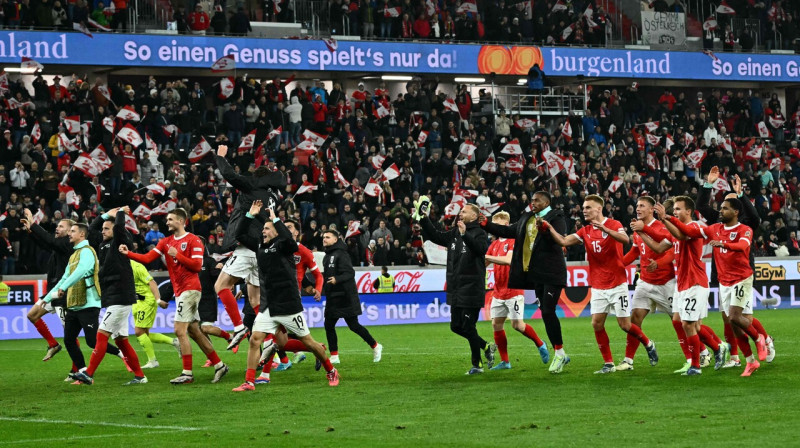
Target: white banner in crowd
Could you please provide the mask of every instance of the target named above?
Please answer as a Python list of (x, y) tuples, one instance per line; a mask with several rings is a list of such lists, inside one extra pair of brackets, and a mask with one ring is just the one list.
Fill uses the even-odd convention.
[(641, 11), (642, 23), (642, 43), (646, 45), (660, 45), (679, 46), (684, 45), (686, 38), (685, 14), (681, 13), (662, 13), (650, 11)]

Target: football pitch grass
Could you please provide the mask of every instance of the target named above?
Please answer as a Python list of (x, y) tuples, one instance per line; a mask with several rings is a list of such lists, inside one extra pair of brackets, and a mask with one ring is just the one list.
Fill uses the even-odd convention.
[[(340, 329), (341, 382), (338, 388), (329, 387), (323, 373), (314, 371), (312, 358), (285, 372), (273, 372), (272, 383), (247, 394), (230, 392), (244, 380), (245, 353), (224, 352), (225, 342), (215, 338), (215, 346), (232, 371), (218, 384), (209, 384), (214, 371), (198, 367), (204, 362), (194, 346), (195, 384), (173, 387), (168, 381), (180, 372), (180, 360), (171, 346), (155, 345), (161, 367), (147, 372), (150, 384), (127, 387), (121, 385), (132, 377), (117, 358), (108, 355), (96, 374), (94, 386), (74, 386), (62, 381), (70, 365), (66, 350), (43, 364), (44, 341), (0, 341), (0, 446), (143, 446), (147, 447), (226, 446), (420, 446), (517, 446), (629, 447), (634, 446), (797, 446), (800, 435), (799, 326), (800, 310), (759, 310), (756, 314), (775, 339), (777, 357), (749, 378), (740, 378), (741, 368), (718, 370), (705, 368), (701, 377), (684, 377), (671, 373), (685, 362), (666, 316), (650, 315), (642, 327), (657, 344), (661, 362), (652, 368), (642, 347), (637, 353), (634, 371), (593, 375), (602, 363), (588, 318), (562, 319), (566, 348), (572, 360), (561, 375), (549, 374), (532, 343), (506, 325), (512, 369), (465, 377), (470, 357), (466, 341), (450, 332), (447, 324), (383, 326), (369, 328), (384, 348), (382, 362), (373, 364), (371, 350), (345, 327)], [(624, 356), (625, 334), (609, 319), (607, 326), (616, 363)], [(721, 318), (713, 312), (706, 321), (721, 335)], [(492, 334), (489, 322), (479, 322), (479, 333), (488, 340)], [(539, 335), (546, 335), (541, 320), (531, 322)], [(324, 342), (324, 331), (313, 329), (314, 337)], [(136, 340), (130, 342), (144, 358)], [(87, 363), (90, 351), (83, 345)]]

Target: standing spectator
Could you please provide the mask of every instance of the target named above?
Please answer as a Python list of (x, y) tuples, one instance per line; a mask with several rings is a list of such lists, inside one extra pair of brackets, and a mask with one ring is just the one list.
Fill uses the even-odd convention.
[(198, 2), (195, 7), (195, 11), (190, 14), (189, 17), (188, 23), (191, 34), (200, 35), (205, 35), (210, 25), (210, 19), (207, 13), (203, 9), (202, 3)]
[(229, 141), (229, 146), (236, 148), (239, 144), (245, 127), (244, 119), (240, 110), (239, 112), (237, 103), (232, 103), (229, 110), (223, 114), (223, 123), (227, 130), (227, 137)]
[(242, 36), (247, 35), (248, 32), (252, 31), (252, 28), (249, 19), (244, 11), (244, 7), (240, 6), (235, 14), (230, 18), (229, 24), (230, 34), (237, 36)]
[(210, 22), (210, 26), (213, 31), (214, 35), (221, 35), (225, 34), (227, 27), (227, 23), (228, 21), (221, 5), (214, 5), (215, 12)]

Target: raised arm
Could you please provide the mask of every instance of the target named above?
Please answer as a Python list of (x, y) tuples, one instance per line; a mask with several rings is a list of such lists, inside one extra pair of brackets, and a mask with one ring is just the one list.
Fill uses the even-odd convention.
[(713, 166), (707, 176), (707, 180), (699, 190), (696, 203), (697, 211), (701, 213), (708, 223), (716, 223), (719, 219), (719, 212), (710, 206), (710, 202), (712, 194), (713, 185), (719, 177), (719, 170), (717, 166)]
[(279, 250), (285, 254), (294, 254), (298, 249), (298, 245), (291, 233), (282, 221), (274, 216), (274, 212), (270, 208), (270, 214), (273, 220), (273, 224), (278, 234), (278, 237), (282, 239), (279, 243)]
[(252, 178), (237, 174), (225, 158), (228, 149), (226, 145), (220, 145), (218, 148), (216, 159), (217, 166), (223, 178), (235, 188), (241, 191), (249, 193), (255, 188)]
[(249, 235), (249, 230), (250, 226), (257, 225), (263, 226), (259, 219), (256, 219), (263, 205), (262, 201), (257, 200), (252, 203), (249, 211), (245, 215), (245, 220), (241, 225), (237, 227), (237, 231), (235, 236), (237, 241), (252, 251), (257, 252), (260, 244), (260, 241), (256, 238)]
[(479, 220), (481, 225), (485, 231), (492, 235), (504, 238), (515, 238), (516, 234), (516, 228), (518, 224), (519, 226), (519, 221), (516, 223), (508, 225), (502, 225), (491, 222), (490, 220), (481, 214), (479, 217)]
[(455, 230), (445, 232), (435, 229), (430, 219), (426, 216), (419, 221), (422, 229), (422, 235), (432, 242), (441, 246), (448, 247), (454, 234)]
[(657, 242), (648, 234), (644, 232), (639, 232), (639, 235), (642, 240), (649, 248), (655, 252), (660, 254), (665, 252), (672, 248), (672, 244), (668, 242), (668, 239), (664, 238)]
[(542, 231), (549, 231), (551, 236), (556, 244), (563, 247), (567, 247), (576, 245), (583, 244), (582, 239), (576, 234), (571, 234), (566, 236), (562, 236), (554, 227), (544, 222)]
[(116, 214), (113, 229), (113, 241), (116, 246), (132, 244), (132, 238), (126, 227), (126, 216), (130, 210), (128, 206), (119, 208)]
[(630, 239), (626, 233), (625, 234), (624, 228), (616, 229), (611, 229), (600, 223), (593, 222), (592, 226), (605, 232), (615, 240), (623, 244), (630, 244)]

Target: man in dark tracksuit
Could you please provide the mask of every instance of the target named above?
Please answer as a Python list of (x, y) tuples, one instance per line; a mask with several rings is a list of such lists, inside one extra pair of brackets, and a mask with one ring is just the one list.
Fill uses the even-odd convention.
[(446, 291), (446, 301), (451, 307), (451, 330), (469, 341), (471, 352), (472, 367), (466, 374), (477, 374), (483, 372), (481, 354), (483, 349), (489, 369), (494, 363), (495, 344), (489, 344), (478, 335), (476, 324), (485, 301), (485, 278), (486, 274), (485, 255), (488, 248), (487, 236), (477, 220), (481, 210), (472, 204), (468, 204), (461, 210), (457, 227), (445, 232), (435, 229), (427, 214), (426, 206), (427, 198), (421, 197), (420, 211), (416, 215), (422, 215), (420, 221), (423, 236), (434, 243), (447, 248)]
[[(710, 202), (712, 198), (713, 185), (719, 177), (719, 169), (715, 165), (708, 174), (707, 180), (698, 193), (697, 202), (697, 210), (705, 219), (708, 225), (719, 222), (719, 212), (711, 207)], [(740, 216), (740, 222), (755, 230), (759, 228), (761, 220), (757, 211), (747, 196), (743, 193), (741, 179), (737, 176), (730, 180), (733, 192), (726, 194), (725, 199), (738, 198), (743, 205), (743, 212)], [(730, 344), (731, 360), (724, 364), (723, 368), (739, 367), (741, 364), (739, 360), (736, 339), (729, 321), (727, 314), (723, 311), (724, 333), (726, 342)], [(771, 363), (775, 355), (775, 351), (773, 339), (767, 333), (759, 320), (753, 317), (753, 324), (757, 331), (765, 337), (768, 352), (767, 361)], [(710, 286), (718, 286), (717, 271), (715, 261), (712, 257), (711, 269)], [(756, 273), (754, 251), (750, 249), (750, 268)]]
[(566, 233), (566, 223), (562, 210), (551, 208), (551, 195), (543, 190), (533, 194), (531, 205), (531, 211), (523, 213), (518, 221), (508, 226), (498, 225), (485, 218), (480, 223), (488, 233), (499, 237), (515, 239), (515, 243), (510, 268), (508, 288), (534, 290), (540, 306), (542, 316), (549, 339), (556, 352), (549, 369), (550, 373), (560, 373), (570, 359), (564, 352), (560, 322), (556, 313), (556, 308), (563, 289), (566, 285), (567, 269), (563, 249), (554, 242), (549, 232), (538, 232), (540, 219), (546, 221), (561, 234)]

